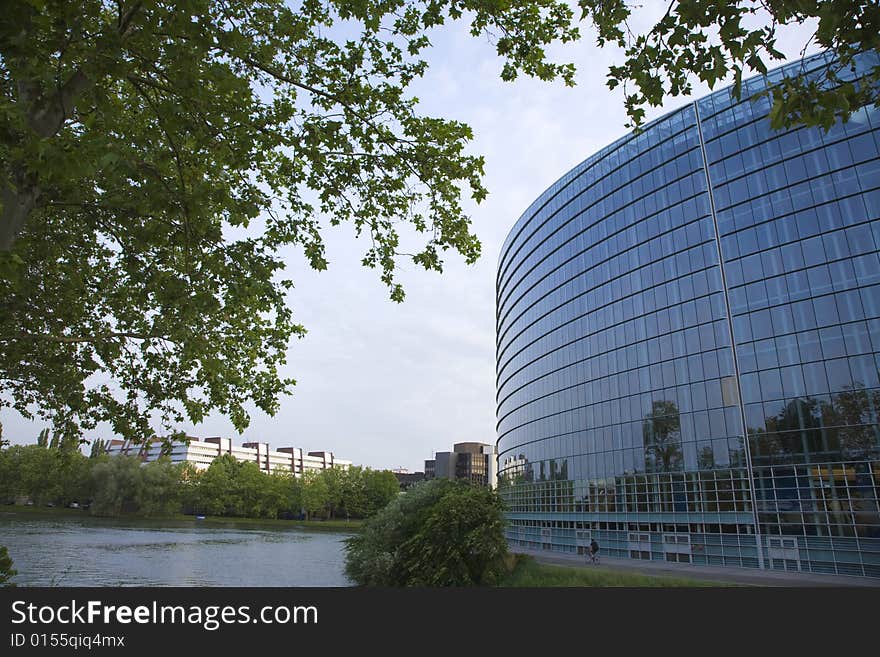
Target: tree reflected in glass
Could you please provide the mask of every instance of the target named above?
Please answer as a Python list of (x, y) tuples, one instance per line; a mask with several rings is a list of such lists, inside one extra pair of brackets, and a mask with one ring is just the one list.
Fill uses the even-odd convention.
[(880, 455), (880, 425), (877, 420), (880, 413), (880, 390), (868, 390), (858, 382), (826, 398), (805, 397), (794, 399), (785, 404), (777, 415), (765, 417), (765, 427), (749, 429), (753, 455), (758, 461), (769, 464), (870, 459)]
[(645, 457), (646, 472), (661, 472), (680, 471), (683, 466), (683, 458), (681, 446), (680, 415), (677, 405), (672, 400), (658, 400), (653, 402), (651, 412), (645, 416), (643, 424), (643, 434)]

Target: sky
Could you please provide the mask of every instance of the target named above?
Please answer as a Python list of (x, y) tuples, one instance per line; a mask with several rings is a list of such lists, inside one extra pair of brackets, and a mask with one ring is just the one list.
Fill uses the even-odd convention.
[[(470, 266), (448, 251), (442, 275), (405, 264), (398, 274), (407, 294), (403, 304), (392, 303), (375, 270), (365, 269), (359, 263), (368, 244), (356, 240), (349, 225), (326, 229), (328, 271), (311, 271), (300, 254), (286, 254), (287, 274), (296, 285), (287, 298), (295, 319), (309, 330), (305, 339), (292, 341), (284, 374), (297, 380), (292, 396), (282, 398), (279, 412), (272, 418), (255, 409), (249, 428), (239, 436), (228, 419), (216, 414), (198, 425), (184, 424), (179, 428), (196, 437), (228, 436), (235, 442), (264, 441), (274, 448), (294, 446), (310, 451), (330, 450), (339, 458), (373, 468), (403, 468), (419, 472), (436, 451), (451, 451), (453, 443), (471, 441), (495, 444), (495, 275), (500, 248), (513, 223), (535, 198), (573, 166), (627, 133), (622, 90), (610, 91), (605, 84), (608, 67), (624, 59), (615, 47), (598, 48), (589, 29), (578, 43), (552, 48), (550, 56), (577, 64), (576, 87), (521, 78), (509, 84), (499, 79), (502, 63), (486, 39), (471, 37), (464, 22), (433, 33), (428, 72), (412, 89), (422, 114), (466, 122), (475, 132), (468, 152), (484, 155), (488, 198), (478, 206), (468, 199), (463, 205), (483, 246), (480, 261)], [(4, 408), (0, 413), (4, 438), (14, 443), (32, 443), (44, 425)], [(784, 31), (780, 50), (796, 59), (811, 30), (794, 28)], [(649, 121), (710, 92), (696, 81), (692, 98), (669, 98), (663, 107), (647, 110)], [(111, 431), (100, 429), (87, 437), (111, 438)], [(661, 6), (648, 0), (648, 12)]]

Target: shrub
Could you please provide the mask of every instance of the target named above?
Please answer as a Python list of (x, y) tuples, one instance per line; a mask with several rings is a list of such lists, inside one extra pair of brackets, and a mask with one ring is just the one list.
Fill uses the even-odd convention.
[(16, 585), (9, 580), (17, 574), (16, 570), (12, 568), (13, 562), (5, 546), (0, 546), (0, 587), (4, 586), (11, 587)]
[(505, 570), (504, 561), (507, 554), (502, 503), (495, 491), (465, 483), (446, 480), (432, 480), (417, 485), (395, 499), (366, 524), (361, 534), (348, 540), (346, 547), (346, 574), (360, 585), (390, 586), (464, 586), (496, 583)]

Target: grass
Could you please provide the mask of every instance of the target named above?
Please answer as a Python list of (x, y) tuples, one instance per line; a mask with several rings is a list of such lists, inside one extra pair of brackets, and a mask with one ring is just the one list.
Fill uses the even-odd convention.
[(176, 514), (165, 516), (143, 516), (138, 514), (124, 513), (118, 516), (108, 518), (100, 516), (93, 516), (87, 510), (58, 507), (51, 507), (20, 505), (0, 506), (0, 515), (61, 517), (117, 520), (161, 526), (179, 527), (191, 524), (218, 526), (237, 526), (287, 528), (299, 528), (317, 531), (342, 532), (355, 532), (361, 529), (365, 521), (361, 520), (294, 520), (262, 518), (206, 516), (204, 520), (198, 520), (192, 515)]
[(570, 567), (538, 563), (533, 557), (525, 555), (511, 555), (509, 565), (511, 573), (500, 585), (506, 587), (704, 587), (729, 586), (729, 584), (702, 580), (664, 576), (643, 575), (600, 565), (587, 567)]

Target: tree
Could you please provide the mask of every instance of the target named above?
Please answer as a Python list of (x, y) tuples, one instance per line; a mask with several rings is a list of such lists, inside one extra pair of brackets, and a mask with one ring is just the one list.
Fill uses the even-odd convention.
[(177, 464), (173, 464), (168, 457), (161, 457), (157, 460), (149, 462), (141, 466), (140, 472), (142, 483), (138, 488), (134, 500), (139, 513), (146, 516), (161, 515), (168, 515), (180, 512), (183, 491), (181, 483), (181, 467)]
[(346, 486), (344, 481), (351, 477), (351, 473), (345, 472), (341, 468), (331, 467), (320, 471), (317, 476), (322, 482), (322, 487), (325, 492), (325, 507), (327, 519), (333, 519), (339, 509), (345, 506), (344, 494)]
[(322, 512), (327, 513), (330, 501), (330, 490), (326, 478), (322, 476), (322, 472), (310, 471), (305, 472), (302, 476), (302, 494), (301, 492), (302, 505), (309, 519)]
[(277, 518), (283, 514), (288, 517), (295, 512), (298, 512), (301, 507), (295, 500), (293, 483), (294, 477), (292, 473), (281, 471), (276, 471), (264, 476), (265, 480), (263, 488), (263, 515), (272, 518)]
[(358, 584), (380, 586), (452, 586), (490, 584), (497, 582), (504, 569), (504, 558), (507, 552), (502, 504), (497, 492), (464, 482), (436, 479), (414, 485), (409, 491), (397, 497), (368, 522), (360, 534), (346, 542), (346, 574)]
[(285, 503), (284, 507), (290, 516), (299, 517), (304, 507), (303, 500), (303, 495), (304, 485), (302, 479), (296, 477), (291, 474), (288, 480), (285, 489)]
[(17, 574), (17, 572), (13, 567), (13, 562), (5, 546), (0, 546), (0, 587), (13, 587), (16, 585), (9, 580)]
[(488, 488), (460, 483), (444, 494), (433, 508), (418, 532), (400, 546), (400, 555), (408, 585), (423, 586), (459, 586), (496, 584), (504, 573), (504, 559), (507, 553), (502, 502), (497, 494)]
[(751, 0), (672, 0), (666, 5), (666, 11), (648, 32), (633, 31), (628, 24), (635, 11), (644, 11), (643, 6), (630, 4), (623, 0), (578, 0), (583, 17), (589, 17), (597, 29), (597, 45), (612, 43), (625, 49), (625, 61), (610, 68), (608, 86), (624, 85), (627, 112), (632, 124), (638, 126), (643, 122), (646, 105), (660, 106), (666, 97), (691, 93), (694, 77), (711, 87), (732, 75), (734, 96), (741, 97), (743, 73), (750, 70), (766, 74), (769, 62), (786, 58), (786, 54), (776, 49), (779, 26), (815, 22), (815, 31), (804, 45), (814, 42), (835, 56), (813, 76), (800, 71), (763, 91), (772, 97), (771, 124), (776, 128), (804, 124), (830, 128), (838, 118), (846, 121), (854, 111), (868, 104), (880, 105), (880, 61), (874, 55), (864, 77), (854, 79), (851, 67), (860, 53), (877, 49), (880, 44), (880, 8), (875, 0), (773, 0), (766, 2)]
[(138, 500), (142, 495), (143, 479), (141, 469), (142, 461), (136, 456), (116, 456), (109, 459), (95, 463), (91, 470), (93, 489), (93, 498), (90, 510), (92, 514), (100, 516), (116, 516), (126, 510), (134, 510)]
[(677, 406), (672, 400), (658, 400), (653, 402), (651, 412), (645, 416), (643, 423), (643, 431), (646, 471), (653, 472), (667, 472), (681, 470), (683, 466), (683, 461), (681, 445), (680, 416)]
[(205, 472), (198, 472), (192, 467), (177, 467), (177, 479), (181, 493), (180, 499), (186, 509), (201, 513), (245, 517), (276, 517), (283, 512), (299, 512), (299, 489), (290, 473), (279, 472), (265, 473), (253, 462), (241, 462), (228, 453), (215, 458)]
[(90, 450), (89, 458), (94, 459), (100, 458), (103, 455), (109, 453), (109, 442), (102, 439), (98, 438), (92, 442)]
[(880, 391), (867, 389), (859, 382), (846, 386), (834, 395), (833, 413), (836, 424), (840, 426), (839, 433), (840, 445), (846, 460), (874, 458), (880, 450), (880, 431), (876, 419), (880, 413)]
[(322, 230), (347, 221), (369, 241), (362, 264), (378, 269), (395, 302), (404, 297), (393, 273), (401, 257), (429, 270), (442, 271), (442, 252), (456, 250), (470, 264), (481, 249), (460, 203), (464, 192), (483, 200), (483, 159), (464, 152), (472, 130), (459, 122), (420, 115), (407, 87), (427, 70), (423, 55), (432, 29), (468, 14), (474, 36), (496, 30), (506, 78), (521, 72), (544, 79), (571, 78), (573, 68), (548, 62), (543, 48), (556, 39), (574, 39), (570, 9), (552, 0), (490, 2), (309, 0), (292, 7), (279, 0), (85, 0), (81, 2), (9, 0), (0, 29), (0, 352), (0, 380), (7, 394), (0, 401), (29, 417), (34, 410), (58, 427), (92, 427), (104, 420), (128, 440), (145, 441), (155, 436), (151, 418), (169, 428), (186, 418), (197, 424), (210, 411), (224, 412), (240, 431), (249, 424), (248, 403), (272, 415), (295, 382), (279, 375), (291, 337), (304, 335), (284, 300), (291, 285), (278, 251), (289, 246), (301, 248), (312, 268), (326, 269)]
[(339, 511), (340, 516), (344, 514), (346, 518), (363, 518), (370, 515), (367, 501), (368, 475), (369, 469), (358, 466), (351, 466), (345, 471), (340, 483), (342, 495), (342, 507)]
[(365, 518), (373, 515), (384, 507), (399, 494), (399, 483), (394, 474), (386, 469), (381, 471), (353, 466), (345, 470), (334, 468), (321, 471), (320, 475), (327, 485), (328, 503), (328, 517)]
[(35, 505), (43, 505), (56, 500), (62, 493), (62, 485), (58, 473), (58, 464), (57, 451), (35, 445), (17, 446), (9, 448), (18, 473), (19, 487), (18, 493), (28, 497)]
[(0, 503), (7, 503), (13, 501), (19, 490), (19, 472), (15, 466), (12, 455), (13, 453), (11, 448), (0, 450)]
[(388, 470), (374, 470), (367, 468), (364, 473), (365, 483), (366, 508), (365, 515), (369, 516), (378, 512), (397, 497), (400, 492), (400, 485), (394, 473)]
[(239, 462), (234, 474), (234, 489), (237, 495), (238, 503), (231, 515), (250, 517), (259, 517), (267, 515), (273, 515), (268, 508), (271, 495), (269, 477), (266, 473), (262, 472), (257, 464), (253, 462)]
[[(580, 38), (572, 7), (556, 0), (367, 1), (309, 0), (290, 7), (280, 0), (83, 0), (7, 0), (0, 30), (0, 352), (1, 403), (29, 417), (36, 412), (60, 429), (92, 428), (104, 420), (128, 440), (145, 441), (154, 438), (153, 418), (167, 430), (186, 419), (196, 424), (212, 411), (225, 413), (240, 431), (249, 424), (248, 403), (272, 415), (296, 381), (279, 374), (291, 338), (305, 334), (284, 301), (290, 285), (279, 252), (297, 246), (316, 270), (328, 267), (322, 236), (327, 226), (348, 222), (369, 241), (362, 264), (379, 270), (393, 300), (404, 299), (394, 274), (401, 259), (441, 272), (443, 251), (454, 250), (473, 263), (481, 249), (460, 204), (463, 193), (483, 200), (483, 158), (464, 153), (472, 131), (461, 122), (422, 116), (407, 89), (424, 73), (431, 32), (449, 21), (469, 19), (473, 36), (489, 36), (504, 62), (501, 77), (509, 81), (521, 74), (574, 84), (574, 66), (548, 61), (546, 46)], [(806, 124), (826, 126), (878, 97), (879, 64), (861, 80), (848, 79), (857, 52), (878, 46), (880, 17), (875, 0), (672, 0), (665, 14), (646, 35), (628, 29), (634, 7), (621, 0), (578, 0), (582, 18), (596, 25), (599, 46), (614, 42), (626, 48), (626, 61), (610, 70), (609, 85), (635, 84), (625, 103), (635, 126), (642, 122), (645, 107), (690, 90), (693, 76), (712, 85), (732, 73), (737, 91), (745, 66), (760, 71), (776, 57), (776, 26), (818, 19), (815, 41), (837, 55), (818, 77), (797, 77), (772, 87), (774, 125)], [(747, 19), (764, 17), (764, 26), (746, 27)]]
[(194, 495), (195, 501), (195, 508), (200, 512), (213, 515), (233, 514), (235, 509), (238, 505), (238, 497), (234, 486), (235, 472), (239, 464), (237, 460), (229, 454), (224, 454), (215, 458), (205, 472), (201, 473), (197, 480), (197, 488)]

